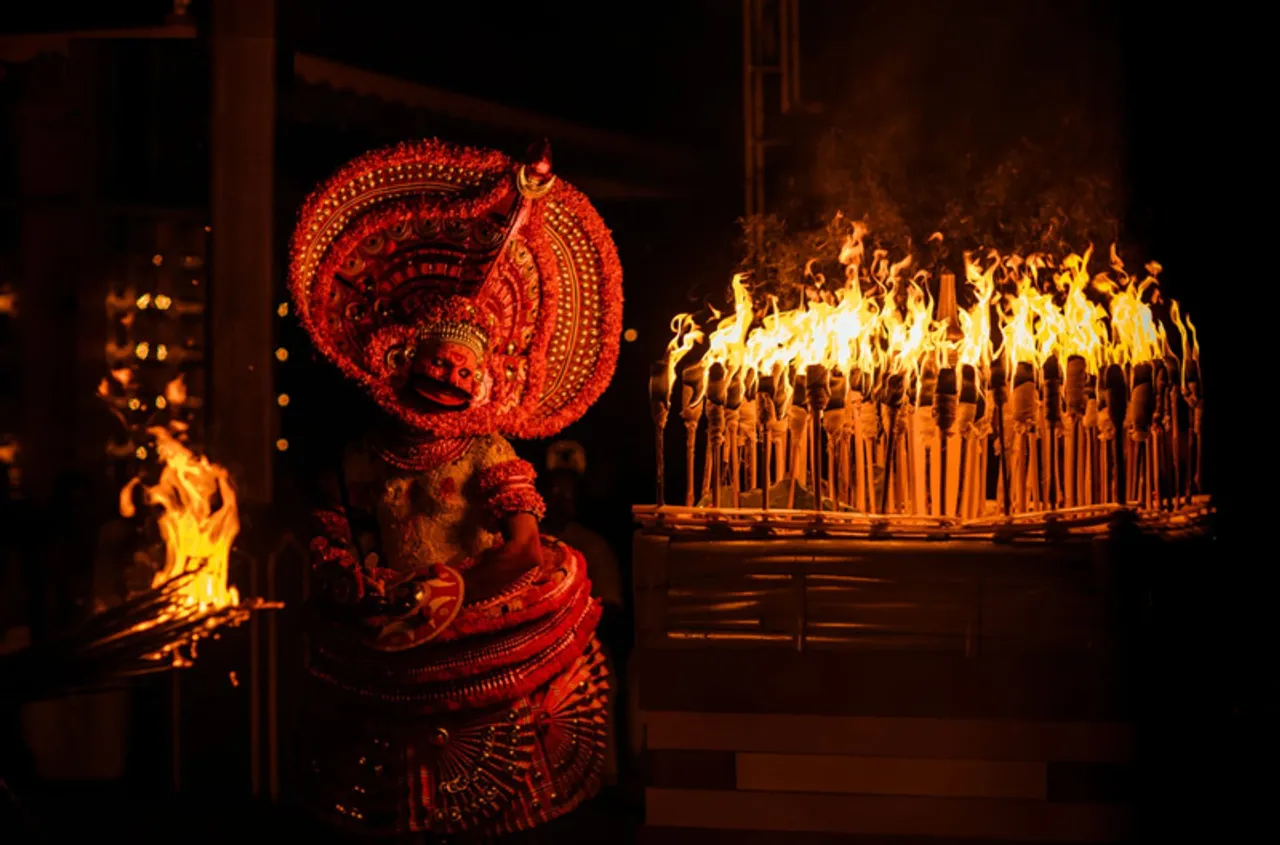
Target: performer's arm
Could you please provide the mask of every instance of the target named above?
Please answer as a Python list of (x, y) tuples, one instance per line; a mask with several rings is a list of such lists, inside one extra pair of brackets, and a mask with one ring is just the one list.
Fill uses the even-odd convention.
[(363, 565), (360, 543), (352, 536), (351, 522), (338, 485), (342, 483), (338, 478), (326, 475), (316, 486), (317, 500), (311, 514), (311, 560), (313, 589), (316, 597), (324, 601), (346, 606), (353, 611), (384, 593), (384, 572)]
[[(521, 576), (542, 563), (542, 550), (538, 522), (545, 512), (545, 506), (534, 485), (536, 475), (533, 466), (510, 453), (510, 458), (496, 462), (481, 470), (480, 481), (485, 503), (494, 519), (502, 528), (503, 544), (485, 555), (466, 575), (468, 601), (474, 601), (496, 595)], [(507, 452), (511, 448), (504, 442), (499, 441)]]

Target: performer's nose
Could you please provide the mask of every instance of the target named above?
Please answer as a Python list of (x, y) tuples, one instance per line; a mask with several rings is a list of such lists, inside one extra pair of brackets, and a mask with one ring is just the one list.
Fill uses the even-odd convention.
[(469, 386), (466, 379), (462, 376), (462, 370), (458, 368), (450, 368), (448, 378), (450, 385), (469, 394)]

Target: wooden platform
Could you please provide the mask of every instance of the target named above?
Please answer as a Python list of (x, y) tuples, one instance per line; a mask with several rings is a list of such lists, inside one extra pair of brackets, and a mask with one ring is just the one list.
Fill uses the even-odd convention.
[(1119, 538), (1109, 532), (1011, 544), (961, 540), (885, 540), (796, 536), (758, 539), (669, 526), (642, 530), (635, 538), (637, 669), (647, 777), (644, 842), (930, 845), (1026, 842), (1086, 843), (1134, 841), (1141, 827), (1135, 812), (1138, 692), (1130, 669), (1140, 616), (1142, 570), (1171, 552), (1167, 538), (1135, 531)]

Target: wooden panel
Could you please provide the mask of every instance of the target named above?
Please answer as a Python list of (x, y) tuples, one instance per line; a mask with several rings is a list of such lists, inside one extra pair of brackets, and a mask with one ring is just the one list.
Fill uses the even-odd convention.
[(671, 633), (715, 630), (734, 631), (747, 631), (794, 636), (798, 617), (794, 579), (804, 576), (747, 572), (731, 577), (727, 576), (700, 582), (672, 584), (666, 591), (665, 613), (661, 621), (664, 630)]
[(733, 789), (736, 783), (736, 754), (728, 751), (674, 750), (657, 750), (646, 753), (647, 783), (652, 786), (670, 788)]
[(1046, 797), (1046, 765), (1041, 762), (997, 762), (980, 760), (874, 757), (819, 754), (779, 754), (739, 753), (736, 760), (737, 788), (743, 790), (886, 795), (906, 795), (963, 798), (1012, 798), (1042, 800)]
[(636, 533), (633, 545), (634, 560), (644, 561), (644, 565), (635, 567), (633, 573), (633, 594), (636, 624), (636, 643), (638, 647), (660, 643), (665, 637), (663, 622), (666, 611), (667, 560), (670, 543), (669, 538), (659, 535)]
[(1111, 645), (1114, 637), (1104, 602), (1091, 585), (1089, 576), (1067, 569), (1060, 572), (1043, 572), (987, 577), (981, 581), (981, 638), (984, 651), (1051, 653), (1055, 652), (1100, 650)]
[(700, 576), (740, 573), (749, 562), (751, 570), (790, 573), (798, 561), (810, 566), (814, 573), (854, 572), (872, 577), (898, 577), (908, 572), (920, 575), (930, 572), (955, 577), (978, 575), (1016, 574), (1024, 577), (1035, 572), (1059, 572), (1091, 562), (1094, 542), (1087, 540), (1054, 544), (995, 544), (987, 542), (949, 541), (848, 540), (811, 537), (750, 540), (725, 539), (691, 540), (676, 538), (670, 544), (670, 572), (673, 578), (682, 573), (696, 573)]
[(831, 795), (796, 793), (647, 789), (646, 794), (646, 823), (656, 826), (706, 828), (724, 830), (761, 830), (840, 833), (888, 836), (945, 836), (1043, 842), (1123, 842), (1131, 830), (1131, 818), (1123, 808), (1105, 805), (1055, 803), (1018, 800)]
[(805, 598), (806, 644), (815, 647), (877, 649), (913, 649), (964, 651), (969, 636), (977, 633), (977, 586), (975, 580), (938, 573), (914, 571), (909, 567), (893, 575), (817, 573), (807, 576)]
[(1123, 721), (1129, 711), (1128, 678), (1119, 662), (1088, 655), (980, 655), (968, 660), (961, 653), (792, 651), (781, 649), (709, 647), (705, 644), (695, 648), (640, 648), (635, 654), (642, 710), (784, 713), (826, 715), (1082, 721)]
[[(637, 845), (1009, 845), (1009, 839), (999, 839), (962, 837), (856, 835), (858, 834), (782, 831), (712, 830), (700, 828), (685, 828), (645, 826), (638, 832)], [(1056, 840), (1042, 845), (1083, 845)]]
[(814, 754), (824, 753), (908, 757), (974, 759), (998, 761), (1061, 761), (1065, 763), (1124, 762), (1134, 759), (1136, 739), (1132, 725), (1114, 723), (1007, 721), (916, 718), (877, 718), (771, 714), (710, 713), (651, 711), (642, 714), (647, 748)]
[(1091, 541), (1036, 546), (962, 542), (867, 541), (808, 538), (693, 540), (642, 532), (636, 535), (637, 604), (641, 646), (705, 645), (770, 647), (780, 650), (892, 650), (1015, 654), (1060, 653), (1092, 655), (1112, 647), (1116, 632), (1106, 606), (1113, 598), (1100, 580), (1097, 564), (1106, 549)]

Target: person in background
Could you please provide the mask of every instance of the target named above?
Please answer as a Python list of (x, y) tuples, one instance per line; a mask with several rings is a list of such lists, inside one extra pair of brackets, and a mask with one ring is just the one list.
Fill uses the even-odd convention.
[[(544, 473), (541, 477), (546, 513), (542, 523), (543, 530), (578, 550), (585, 558), (593, 595), (603, 604), (603, 613), (596, 635), (605, 649), (615, 687), (622, 684), (623, 672), (616, 664), (625, 653), (630, 629), (626, 614), (620, 564), (611, 546), (601, 535), (580, 522), (587, 468), (585, 451), (578, 442), (562, 440), (552, 444), (548, 451)], [(627, 735), (618, 728), (622, 714), (615, 705), (616, 701), (625, 701), (616, 688), (611, 688), (609, 735), (605, 778), (607, 783), (615, 783), (618, 775), (617, 737)]]
[(557, 441), (548, 451), (544, 481), (547, 512), (542, 524), (547, 532), (582, 552), (588, 563), (588, 574), (592, 584), (592, 593), (604, 603), (606, 616), (619, 612), (623, 607), (620, 568), (616, 557), (605, 538), (579, 522), (586, 466), (585, 452), (579, 443), (571, 441)]

